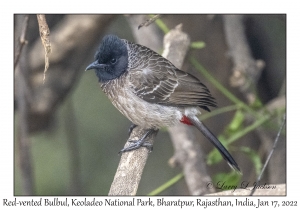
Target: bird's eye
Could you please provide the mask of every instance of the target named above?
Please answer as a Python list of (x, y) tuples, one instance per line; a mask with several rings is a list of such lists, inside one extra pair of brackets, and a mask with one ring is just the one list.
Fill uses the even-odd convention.
[(110, 60), (111, 64), (115, 64), (117, 60), (115, 59), (117, 58), (113, 58)]

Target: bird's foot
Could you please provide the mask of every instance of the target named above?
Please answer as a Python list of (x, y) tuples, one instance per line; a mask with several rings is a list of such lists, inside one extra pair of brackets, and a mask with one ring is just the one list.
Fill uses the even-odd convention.
[(128, 132), (129, 137), (130, 136), (134, 128), (138, 126), (134, 124), (132, 124), (129, 129)]
[(123, 148), (119, 153), (119, 154), (122, 153), (135, 150), (140, 148), (141, 147), (146, 147), (150, 153), (153, 149), (153, 145), (151, 143), (147, 142), (148, 141), (143, 142), (140, 140), (129, 140), (130, 143), (133, 143), (127, 147)]
[[(123, 148), (119, 153), (119, 154), (122, 153), (138, 149), (141, 147), (146, 147), (150, 153), (153, 149), (153, 145), (149, 142), (146, 141), (146, 138), (154, 132), (157, 131), (153, 129), (149, 129), (139, 140), (130, 140), (128, 141), (132, 144), (127, 147)], [(132, 125), (131, 127), (133, 127)], [(135, 125), (134, 127), (136, 127)]]

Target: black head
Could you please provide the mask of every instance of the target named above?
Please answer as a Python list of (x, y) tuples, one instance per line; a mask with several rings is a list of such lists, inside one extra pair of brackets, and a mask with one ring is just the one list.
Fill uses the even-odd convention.
[(105, 82), (117, 78), (123, 74), (126, 70), (128, 65), (128, 54), (126, 44), (120, 39), (114, 35), (106, 35), (103, 39), (95, 55), (95, 61), (86, 68), (86, 70), (94, 69), (98, 78), (100, 82)]

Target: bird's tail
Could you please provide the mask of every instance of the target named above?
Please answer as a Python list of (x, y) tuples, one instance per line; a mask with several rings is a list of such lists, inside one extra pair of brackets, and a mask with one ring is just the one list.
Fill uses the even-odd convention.
[(238, 165), (230, 154), (227, 150), (212, 132), (195, 116), (188, 116), (189, 119), (196, 128), (200, 130), (203, 135), (216, 147), (223, 157), (227, 162), (231, 168), (232, 168), (238, 172), (241, 173), (241, 171)]

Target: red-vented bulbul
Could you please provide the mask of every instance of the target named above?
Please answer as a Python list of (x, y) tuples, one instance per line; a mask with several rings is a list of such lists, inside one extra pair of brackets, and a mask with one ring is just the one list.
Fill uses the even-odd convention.
[(107, 35), (103, 39), (95, 55), (95, 61), (86, 68), (86, 70), (94, 69), (101, 85), (101, 88), (111, 101), (115, 107), (133, 123), (131, 130), (137, 125), (147, 130), (143, 137), (137, 141), (133, 141), (130, 146), (121, 150), (123, 152), (133, 150), (143, 146), (149, 147), (149, 143), (144, 141), (148, 135), (162, 127), (174, 126), (177, 123), (183, 123), (189, 125), (193, 125), (202, 132), (205, 137), (216, 147), (231, 167), (240, 172), (240, 170), (236, 162), (226, 149), (212, 133), (197, 117), (200, 113), (200, 108), (209, 111), (209, 106), (215, 107), (216, 104), (208, 89), (194, 76), (178, 69), (169, 61), (147, 47), (121, 39), (114, 35)]

